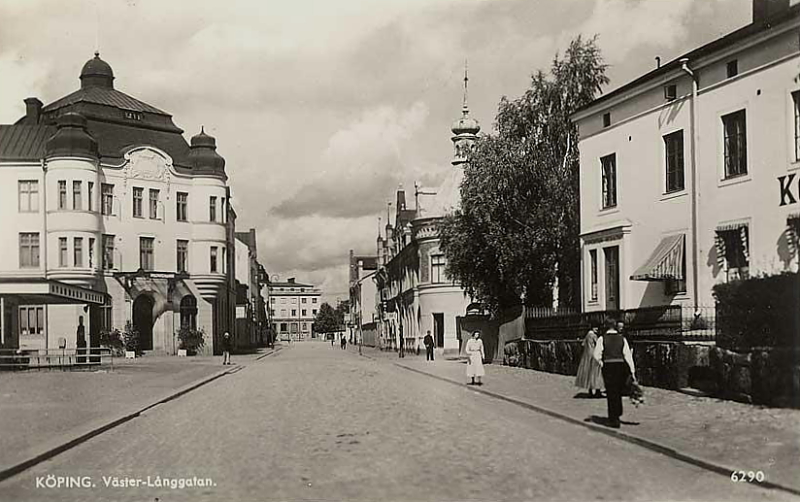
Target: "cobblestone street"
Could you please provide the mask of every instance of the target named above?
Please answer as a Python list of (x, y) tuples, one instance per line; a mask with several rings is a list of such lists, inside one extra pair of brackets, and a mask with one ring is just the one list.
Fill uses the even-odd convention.
[[(254, 500), (655, 500), (789, 500), (791, 495), (733, 481), (648, 450), (472, 391), (394, 366), (384, 359), (373, 360), (321, 343), (298, 343), (170, 402), (154, 407), (139, 417), (0, 484), (0, 500)], [(105, 487), (107, 481), (129, 477), (145, 479), (168, 478), (213, 478), (213, 486), (178, 489)], [(37, 488), (37, 480), (49, 476), (91, 476), (94, 488)]]

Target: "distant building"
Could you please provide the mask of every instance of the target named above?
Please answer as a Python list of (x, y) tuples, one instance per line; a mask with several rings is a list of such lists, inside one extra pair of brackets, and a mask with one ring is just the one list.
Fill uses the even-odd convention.
[(247, 232), (235, 232), (235, 275), (237, 291), (236, 300), (236, 331), (234, 340), (237, 347), (259, 347), (268, 344), (268, 326), (264, 300), (261, 293), (266, 274), (258, 260), (256, 240), (256, 230), (252, 228)]
[(446, 260), (440, 248), (437, 227), (443, 216), (460, 205), (460, 185), (464, 175), (463, 168), (470, 150), (478, 138), (480, 124), (469, 116), (466, 88), (467, 78), (465, 73), (465, 88), (462, 116), (455, 121), (452, 127), (454, 150), (451, 172), (435, 192), (415, 186), (415, 206), (412, 210), (407, 204), (405, 190), (401, 187), (396, 191), (394, 223), (386, 222), (385, 237), (378, 235), (377, 252), (380, 264), (375, 279), (381, 304), (380, 327), (380, 344), (384, 347), (397, 347), (402, 332), (406, 350), (414, 350), (420, 346), (427, 331), (431, 331), (435, 345), (441, 351), (456, 352), (460, 350), (463, 338), (459, 325), (459, 317), (465, 316), (470, 300), (463, 288), (448, 278), (445, 272)]
[(763, 274), (797, 270), (800, 227), (800, 93), (798, 35), (800, 7), (785, 0), (753, 0), (753, 23), (688, 53), (599, 98), (572, 116), (580, 128), (581, 237), (584, 311), (604, 311), (670, 305), (693, 307), (713, 306), (712, 287), (717, 283)]
[(320, 307), (321, 291), (310, 284), (298, 283), (294, 278), (290, 278), (285, 282), (274, 281), (269, 283), (269, 305), (272, 328), (278, 339), (306, 340), (312, 338), (315, 318)]
[(28, 350), (57, 349), (64, 338), (67, 348), (98, 345), (100, 330), (124, 329), (128, 322), (139, 332), (142, 349), (174, 353), (177, 348), (176, 333), (182, 325), (206, 331), (206, 352), (217, 352), (221, 333), (233, 329), (235, 302), (233, 240), (235, 214), (231, 207), (224, 159), (216, 151), (216, 140), (202, 130), (187, 143), (170, 114), (115, 89), (113, 69), (96, 54), (82, 67), (80, 89), (45, 106), (36, 98), (25, 99), (27, 114), (12, 125), (0, 125), (0, 233), (6, 244), (0, 248), (0, 347)]
[(374, 347), (378, 345), (377, 323), (379, 319), (379, 307), (380, 303), (374, 278), (375, 274), (378, 269), (378, 256), (364, 256), (356, 255), (350, 249), (349, 266), (350, 271), (349, 284), (349, 321), (355, 330), (356, 342), (361, 341), (365, 345)]

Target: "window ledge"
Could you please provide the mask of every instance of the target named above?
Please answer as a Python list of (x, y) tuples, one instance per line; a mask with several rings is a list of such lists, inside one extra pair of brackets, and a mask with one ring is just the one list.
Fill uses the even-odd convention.
[(740, 175), (736, 176), (719, 180), (718, 187), (723, 187), (745, 183), (751, 181), (752, 177), (750, 173), (746, 173), (748, 174)]
[(670, 192), (663, 193), (659, 200), (664, 201), (682, 197), (688, 195), (688, 191), (685, 189), (683, 189), (678, 191)]
[(615, 206), (599, 209), (599, 215), (603, 216), (604, 215), (619, 213), (620, 212), (619, 205)]

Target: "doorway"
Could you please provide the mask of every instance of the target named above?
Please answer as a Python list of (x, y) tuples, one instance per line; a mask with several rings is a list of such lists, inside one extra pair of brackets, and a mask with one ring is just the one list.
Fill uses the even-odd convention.
[(613, 246), (604, 248), (605, 266), (605, 276), (606, 310), (617, 310), (620, 308), (619, 289), (619, 246)]
[(444, 347), (444, 317), (443, 313), (433, 313), (434, 327), (434, 333), (436, 346), (440, 348)]
[(143, 294), (137, 297), (133, 305), (133, 326), (139, 332), (140, 350), (153, 350), (153, 314), (154, 300), (149, 295)]

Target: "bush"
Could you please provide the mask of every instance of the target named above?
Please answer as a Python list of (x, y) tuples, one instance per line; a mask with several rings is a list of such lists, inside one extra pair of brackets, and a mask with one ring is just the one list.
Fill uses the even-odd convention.
[(180, 348), (187, 350), (187, 353), (191, 354), (195, 354), (205, 345), (205, 333), (202, 329), (198, 330), (183, 326), (177, 334), (180, 344)]
[(137, 329), (133, 327), (132, 323), (128, 321), (125, 328), (124, 332), (122, 334), (123, 343), (126, 351), (132, 351), (137, 354), (141, 354), (140, 347), (140, 337), (139, 333)]
[(712, 290), (717, 302), (716, 310), (717, 346), (733, 350), (757, 347), (797, 347), (800, 341), (800, 273), (784, 273), (779, 275), (758, 277), (716, 285)]
[(109, 348), (114, 356), (121, 356), (125, 345), (124, 344), (121, 332), (117, 328), (112, 331), (104, 330), (99, 333), (99, 346)]

